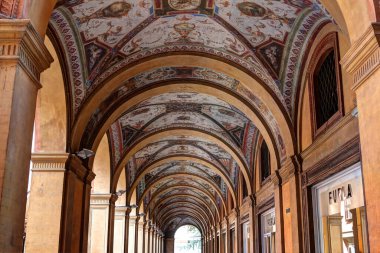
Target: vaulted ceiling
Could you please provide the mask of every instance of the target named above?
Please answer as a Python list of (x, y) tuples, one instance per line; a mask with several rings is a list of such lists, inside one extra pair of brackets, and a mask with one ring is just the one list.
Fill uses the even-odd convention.
[(110, 144), (112, 175), (111, 191), (115, 191), (120, 173), (126, 174), (129, 197), (135, 192), (138, 204), (168, 232), (173, 231), (182, 224), (194, 224), (203, 231), (205, 227), (219, 220), (221, 210), (225, 209), (228, 192), (235, 203), (240, 174), (246, 181), (250, 192), (253, 184), (253, 156), (258, 137), (261, 133), (273, 149), (278, 164), (282, 163), (291, 152), (292, 128), (300, 69), (311, 37), (325, 23), (333, 21), (318, 1), (297, 0), (67, 0), (61, 1), (54, 11), (50, 23), (50, 34), (61, 48), (61, 54), (64, 59), (69, 98), (71, 128), (73, 147), (95, 148), (103, 134), (107, 133)]

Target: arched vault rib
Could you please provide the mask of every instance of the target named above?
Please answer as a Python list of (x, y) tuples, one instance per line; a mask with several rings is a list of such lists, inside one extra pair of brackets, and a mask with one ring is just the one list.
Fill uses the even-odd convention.
[[(228, 153), (229, 153), (236, 162), (240, 169), (247, 183), (248, 193), (252, 195), (251, 179), (249, 170), (239, 152), (237, 151), (222, 140), (218, 138), (203, 132), (186, 129), (177, 129), (173, 130), (169, 130), (160, 132), (146, 137), (140, 140), (136, 143), (130, 147), (130, 148), (121, 160), (119, 164), (116, 168), (111, 188), (112, 191), (115, 191), (117, 186), (117, 182), (121, 172), (125, 167), (126, 164), (131, 157), (140, 150), (151, 143), (155, 143), (163, 138), (168, 137), (181, 135), (194, 136), (200, 137), (211, 142), (216, 144), (224, 149)], [(224, 171), (214, 166), (209, 167), (219, 174)], [(144, 170), (140, 178), (155, 167), (150, 166), (146, 173)], [(226, 182), (226, 175), (222, 174), (223, 177)], [(136, 183), (132, 188), (136, 187)], [(232, 192), (234, 192), (231, 188)]]
[[(170, 208), (170, 205), (169, 207), (166, 205), (172, 201), (170, 200), (181, 198), (183, 197), (195, 200), (195, 202), (199, 202), (203, 204), (211, 215), (212, 215), (214, 220), (215, 220), (215, 215), (212, 211), (208, 205), (208, 203), (204, 200), (196, 196), (189, 194), (180, 194), (176, 195), (168, 196), (161, 200), (162, 201), (153, 206), (152, 210), (153, 216), (154, 216), (156, 208), (159, 208), (160, 204), (161, 205), (165, 206), (162, 209), (158, 210), (157, 215), (161, 210), (165, 210), (165, 208)], [(220, 222), (220, 218), (218, 215), (218, 219)], [(216, 208), (216, 213), (218, 213), (218, 211)]]
[[(150, 205), (153, 205), (155, 198), (162, 194), (166, 194), (165, 193), (173, 190), (174, 189), (191, 189), (195, 191), (199, 191), (206, 195), (210, 200), (214, 207), (217, 211), (217, 215), (219, 219), (221, 216), (218, 206), (214, 198), (209, 192), (202, 189), (197, 188), (191, 185), (183, 185), (177, 184), (179, 185), (174, 185), (158, 191), (154, 193), (151, 199), (148, 203), (147, 208), (149, 211)], [(226, 204), (224, 199), (221, 199), (223, 208), (225, 213), (227, 211)]]
[(179, 208), (179, 209), (169, 211), (161, 221), (156, 222), (161, 225), (167, 223), (165, 222), (173, 216), (176, 216), (187, 213), (191, 213), (192, 214), (200, 220), (202, 221), (206, 229), (207, 228), (213, 226), (215, 223), (211, 220), (204, 216), (198, 210), (194, 209)]
[(177, 218), (182, 217), (184, 216), (192, 219), (192, 220), (197, 222), (201, 228), (200, 230), (204, 232), (205, 234), (206, 230), (207, 232), (208, 226), (207, 222), (203, 219), (201, 219), (195, 215), (195, 214), (188, 210), (179, 214), (177, 213), (171, 215), (167, 220), (165, 224), (163, 224), (162, 229), (166, 233), (168, 233), (170, 228), (168, 227), (171, 225), (171, 221)]
[(160, 221), (164, 221), (166, 217), (170, 214), (171, 211), (175, 211), (179, 209), (184, 209), (195, 210), (199, 213), (205, 217), (210, 221), (213, 221), (213, 224), (216, 224), (217, 222), (211, 214), (199, 206), (191, 202), (187, 201), (183, 201), (176, 203), (179, 207), (174, 209), (170, 209), (165, 212), (162, 211), (166, 209), (159, 210), (159, 211), (155, 217), (155, 220)]
[[(219, 175), (226, 184), (233, 198), (234, 204), (236, 201), (236, 193), (233, 187), (233, 185), (228, 176), (229, 175), (226, 175), (224, 171), (218, 168), (214, 165), (201, 158), (190, 156), (183, 155), (179, 156), (174, 155), (170, 157), (166, 157), (161, 160), (156, 161), (151, 164), (150, 164), (141, 172), (137, 176), (135, 180), (131, 186), (131, 189), (136, 189), (140, 180), (144, 177), (144, 175), (155, 169), (155, 168), (164, 164), (169, 163), (173, 161), (190, 161), (202, 164), (212, 170)], [(127, 196), (127, 200), (131, 200), (129, 199), (131, 198), (133, 191), (129, 192)]]
[[(231, 75), (238, 78), (238, 80), (243, 80), (242, 83), (248, 83), (250, 87), (246, 87), (250, 90), (268, 105), (268, 109), (276, 120), (280, 133), (268, 133), (270, 128), (261, 116), (253, 108), (242, 102), (242, 99), (214, 87), (207, 87), (203, 85), (176, 83), (175, 85), (171, 84), (165, 85), (165, 89), (153, 88), (140, 94), (135, 96), (116, 110), (108, 119), (104, 125), (106, 129), (124, 112), (133, 105), (143, 101), (143, 97), (148, 98), (152, 95), (170, 91), (184, 91), (184, 87), (175, 87), (179, 85), (186, 85), (188, 91), (192, 91), (199, 92), (203, 90), (210, 95), (214, 94), (219, 97), (230, 102), (233, 101), (233, 105), (243, 111), (252, 122), (254, 122), (269, 144), (271, 137), (276, 144), (277, 136), (273, 136), (281, 133), (284, 144), (280, 143), (288, 155), (292, 155), (294, 147), (293, 142), (293, 137), (291, 129), (291, 121), (287, 115), (284, 106), (279, 106), (271, 95), (254, 79), (246, 74), (238, 70), (234, 72), (236, 69), (224, 63), (221, 72), (227, 71), (228, 72), (232, 71)], [(91, 116), (90, 114), (98, 107), (102, 100), (110, 90), (114, 90), (122, 84), (124, 80), (129, 79), (131, 73), (135, 71), (133, 74), (138, 74), (137, 70), (128, 69), (118, 75), (101, 88), (90, 98), (84, 106), (84, 108), (78, 116), (73, 128), (72, 143), (72, 149), (75, 150), (79, 148), (80, 144), (80, 140), (86, 124)], [(210, 65), (205, 67), (213, 68), (223, 63), (210, 59), (206, 58), (200, 62), (194, 59), (190, 56), (184, 56), (184, 60), (188, 62), (192, 66), (201, 64)], [(178, 62), (178, 57), (167, 57), (162, 58), (176, 62), (183, 67), (184, 61)], [(158, 61), (156, 67), (164, 62)], [(147, 71), (150, 69), (145, 66)], [(197, 86), (192, 88), (188, 86), (193, 86)], [(140, 71), (144, 71), (143, 67)]]
[(141, 206), (143, 201), (145, 197), (152, 187), (165, 180), (165, 179), (169, 179), (174, 177), (180, 178), (178, 177), (187, 178), (196, 179), (201, 181), (202, 182), (207, 184), (212, 187), (214, 191), (218, 194), (219, 198), (223, 199), (223, 194), (215, 183), (210, 181), (206, 179), (201, 176), (194, 174), (178, 173), (174, 173), (172, 174), (166, 175), (157, 179), (156, 179), (147, 186), (144, 191), (137, 205), (137, 206)]
[(239, 108), (246, 118), (255, 123), (255, 125), (261, 132), (268, 145), (270, 151), (275, 155), (272, 156), (272, 163), (275, 169), (282, 158), (277, 144), (276, 141), (275, 134), (269, 131), (269, 126), (265, 123), (263, 119), (255, 116), (256, 115), (247, 104), (230, 94), (212, 87), (198, 84), (169, 84), (171, 85), (158, 87), (132, 97), (113, 111), (99, 129), (99, 131), (92, 146), (87, 148), (95, 150), (104, 133), (109, 129), (110, 125), (116, 121), (126, 112), (132, 108), (134, 108), (141, 103), (158, 94), (165, 94), (169, 89), (173, 93), (181, 93), (186, 92), (203, 94), (215, 97), (234, 107)]

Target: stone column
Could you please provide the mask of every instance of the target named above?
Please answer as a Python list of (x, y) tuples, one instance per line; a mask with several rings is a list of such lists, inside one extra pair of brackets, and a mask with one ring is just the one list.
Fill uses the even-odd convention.
[(136, 228), (135, 251), (137, 253), (143, 253), (143, 242), (144, 226), (144, 222), (139, 216), (136, 220)]
[(152, 241), (151, 234), (151, 223), (152, 222), (148, 221), (147, 230), (147, 242), (146, 253), (151, 253), (151, 239)]
[(109, 249), (109, 239), (108, 232), (110, 228), (109, 223), (110, 207), (110, 203), (113, 202), (114, 204), (114, 199), (111, 194), (92, 194), (90, 202), (90, 213), (89, 217), (90, 221), (89, 228), (89, 252), (107, 252)]
[(301, 238), (302, 224), (300, 214), (302, 213), (300, 199), (301, 201), (300, 186), (300, 177), (299, 172), (300, 164), (300, 160), (298, 156), (293, 156), (295, 157), (290, 158), (284, 163), (283, 167), (279, 170), (279, 174), (281, 178), (282, 198), (282, 212), (281, 210), (283, 221), (282, 225), (283, 233), (283, 241), (286, 251), (297, 252), (302, 252), (302, 236)]
[(231, 252), (230, 247), (230, 239), (231, 241), (230, 234), (230, 226), (228, 216), (225, 216), (226, 224), (226, 238), (225, 245), (226, 253), (230, 253)]
[(109, 201), (109, 205), (108, 224), (108, 245), (107, 252), (109, 253), (113, 253), (114, 245), (114, 233), (115, 215), (115, 202), (117, 201), (118, 197), (116, 194), (112, 194)]
[(138, 217), (134, 216), (129, 216), (129, 227), (128, 232), (128, 253), (136, 252), (135, 251), (135, 247), (136, 227), (136, 221)]
[(65, 184), (63, 200), (61, 225), (60, 240), (60, 248), (59, 252), (80, 252), (86, 253), (88, 249), (88, 230), (91, 189), (91, 181), (95, 178), (95, 174), (84, 166), (79, 158), (72, 154), (69, 157), (66, 163), (66, 167), (64, 183)]
[(250, 227), (249, 236), (250, 245), (249, 252), (254, 252), (255, 250), (255, 229), (256, 223), (257, 221), (255, 219), (255, 212), (254, 212), (256, 204), (256, 200), (254, 196), (252, 194), (249, 198), (249, 221)]
[(143, 233), (142, 252), (145, 253), (147, 252), (147, 246), (146, 248), (147, 244), (147, 223), (145, 219), (144, 218), (143, 227)]
[(25, 252), (58, 252), (59, 244), (60, 222), (61, 218), (62, 200), (64, 181), (65, 163), (68, 157), (68, 154), (32, 154), (32, 161), (33, 165), (32, 170), (33, 175), (30, 188), (29, 207), (27, 213), (26, 239), (25, 244)]
[(41, 86), (39, 81), (41, 72), (48, 68), (53, 60), (45, 46), (43, 40), (33, 27), (28, 20), (0, 19), (0, 143), (0, 243), (3, 251), (9, 253), (22, 251), (28, 180), (30, 165), (33, 130), (37, 93)]
[(379, 220), (380, 214), (380, 191), (378, 190), (380, 183), (380, 171), (379, 167), (380, 161), (380, 137), (379, 133), (380, 125), (380, 108), (378, 104), (380, 97), (380, 88), (379, 84), (380, 76), (380, 34), (380, 23), (373, 23), (351, 47), (341, 61), (344, 68), (353, 76), (354, 82), (352, 88), (356, 95), (358, 116), (362, 162), (363, 183), (368, 227), (368, 231), (370, 252), (377, 252), (380, 248), (380, 224)]
[(121, 206), (116, 206), (115, 208), (114, 237), (113, 249), (113, 253), (124, 253), (124, 247), (125, 225), (126, 213), (128, 209), (127, 207)]
[(124, 243), (124, 253), (128, 253), (129, 247), (129, 234), (130, 230), (129, 229), (130, 217), (132, 209), (131, 208), (127, 208), (126, 212), (125, 223), (124, 228), (125, 226)]
[(152, 223), (150, 226), (150, 242), (149, 249), (149, 253), (153, 253), (154, 251), (153, 252), (154, 238), (154, 226)]
[(281, 179), (278, 173), (278, 171), (276, 171), (276, 172), (272, 174), (271, 179), (274, 185), (274, 191), (275, 213), (276, 230), (275, 239), (275, 252), (278, 253), (282, 253), (286, 251), (284, 251), (283, 234), (283, 211), (282, 198), (282, 194)]
[(166, 238), (165, 241), (165, 253), (174, 253), (174, 240), (176, 239), (172, 238)]

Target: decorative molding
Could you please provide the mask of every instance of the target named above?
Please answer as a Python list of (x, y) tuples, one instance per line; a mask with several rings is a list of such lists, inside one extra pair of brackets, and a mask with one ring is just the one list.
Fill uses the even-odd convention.
[(359, 136), (357, 136), (352, 139), (340, 147), (338, 149), (309, 168), (305, 169), (305, 172), (302, 173), (302, 187), (306, 187), (310, 185), (314, 184), (323, 180), (334, 174), (339, 172), (353, 164), (360, 161), (360, 145)]
[(352, 74), (354, 79), (353, 83), (352, 90), (355, 91), (364, 83), (366, 79), (370, 76), (379, 68), (380, 64), (380, 23), (372, 23), (372, 24), (357, 41), (353, 43), (351, 47), (341, 61), (342, 66), (351, 74)]
[(64, 172), (65, 170), (65, 164), (68, 158), (69, 154), (63, 153), (64, 154), (44, 153), (33, 153), (31, 158), (32, 164), (32, 171), (35, 172)]
[(300, 156), (291, 156), (293, 157), (288, 158), (278, 172), (281, 179), (281, 183), (282, 185), (285, 184), (288, 180), (294, 176), (298, 175), (299, 171), (300, 173), (301, 164), (302, 164)]
[(344, 117), (340, 119), (337, 123), (332, 126), (322, 135), (318, 136), (315, 140), (312, 145), (311, 145), (307, 148), (300, 154), (301, 158), (303, 161), (305, 160), (315, 152), (315, 150), (322, 146), (328, 139), (334, 135), (345, 126), (352, 122), (353, 120), (357, 120), (358, 119), (350, 114), (352, 113), (347, 113)]
[(40, 88), (41, 84), (39, 83), (40, 73), (49, 67), (53, 59), (49, 52), (45, 46), (43, 40), (34, 28), (30, 22), (30, 20), (22, 19), (13, 20), (9, 19), (0, 19), (0, 60), (4, 62), (9, 62), (13, 64), (19, 64), (34, 81), (37, 87)]
[(261, 187), (260, 190), (255, 193), (256, 200), (256, 204), (257, 206), (260, 205), (268, 200), (274, 196), (274, 184), (271, 182), (273, 181), (269, 181)]
[(91, 194), (90, 200), (90, 204), (93, 205), (104, 205), (108, 206), (111, 198), (112, 196), (112, 194)]

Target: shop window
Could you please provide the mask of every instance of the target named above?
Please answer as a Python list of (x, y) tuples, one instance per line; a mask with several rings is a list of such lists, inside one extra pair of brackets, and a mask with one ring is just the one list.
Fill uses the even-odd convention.
[(261, 225), (261, 252), (264, 253), (275, 253), (275, 234), (276, 230), (275, 217), (275, 212), (274, 208), (272, 208), (262, 214), (260, 219)]
[(360, 165), (358, 164), (312, 187), (313, 199), (314, 223), (316, 247), (316, 252), (321, 253), (332, 253), (336, 252), (349, 253), (361, 252), (368, 253), (366, 218), (363, 193), (362, 178)]
[(242, 224), (243, 243), (243, 253), (249, 253), (250, 245), (250, 229), (249, 222), (246, 222)]
[(230, 253), (235, 253), (235, 229), (233, 228), (231, 229), (230, 230)]
[(314, 137), (323, 132), (340, 118), (343, 114), (342, 98), (341, 91), (340, 72), (338, 42), (336, 33), (332, 33), (325, 37), (317, 47), (311, 61), (311, 69), (309, 70), (310, 96), (312, 115), (313, 135)]
[(261, 180), (262, 182), (269, 177), (271, 173), (270, 170), (270, 155), (268, 147), (265, 141), (263, 140), (261, 145), (260, 152), (260, 162)]
[(222, 253), (226, 253), (227, 251), (227, 244), (226, 237), (226, 233), (223, 233), (222, 236), (222, 244), (223, 242), (222, 251), (223, 249)]

